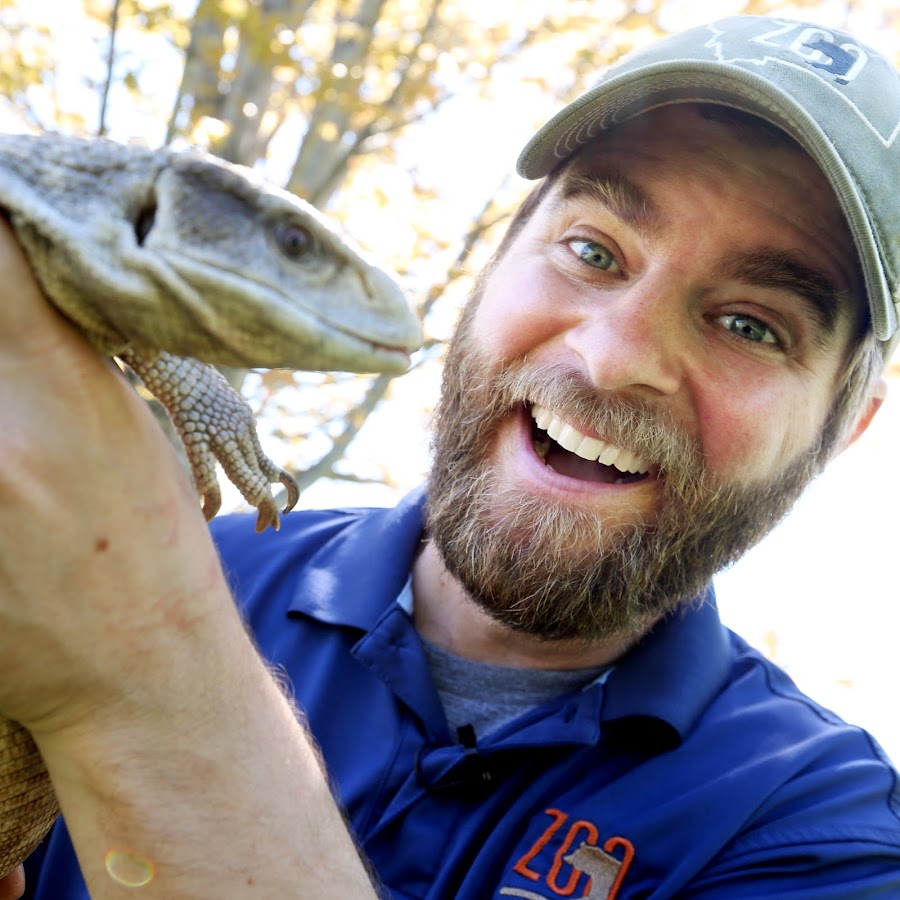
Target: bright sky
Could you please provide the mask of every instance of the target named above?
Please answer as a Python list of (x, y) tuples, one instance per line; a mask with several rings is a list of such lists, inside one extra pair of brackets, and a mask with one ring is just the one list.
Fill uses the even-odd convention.
[[(728, 623), (786, 668), (804, 690), (849, 720), (870, 729), (893, 758), (900, 761), (900, 717), (896, 713), (895, 689), (900, 683), (896, 573), (900, 542), (900, 484), (895, 469), (900, 437), (900, 379), (893, 379), (893, 392), (869, 432), (812, 487), (790, 518), (734, 568), (717, 579), (721, 609)], [(534, 124), (553, 112), (518, 78), (497, 82), (493, 103), (487, 106), (463, 95), (447, 106), (444, 115), (406, 144), (407, 162), (420, 166), (423, 177), (459, 197), (459, 228), (510, 168)], [(426, 429), (417, 425), (417, 411), (437, 393), (437, 372), (433, 366), (395, 382), (394, 401), (370, 421), (354, 448), (355, 457), (387, 458), (398, 475), (397, 490), (320, 482), (302, 497), (304, 505), (387, 504), (422, 479), (428, 462)], [(86, 35), (78, 3), (28, 0), (29, 15), (46, 21), (66, 39), (59, 45), (73, 50), (59, 59), (64, 103), (70, 108), (93, 108), (97, 95), (81, 81), (86, 70), (95, 79), (102, 76), (102, 58), (85, 55)], [(880, 26), (886, 4), (874, 1), (859, 4), (851, 25), (862, 39), (895, 56), (900, 52), (900, 34)], [(151, 145), (163, 139), (159, 127), (135, 110), (125, 97), (113, 95), (111, 134), (123, 140), (140, 134)], [(729, 13), (736, 3), (669, 0), (665, 25), (676, 29)], [(146, 80), (160, 93), (159, 109), (169, 109), (180, 72), (178, 59), (165, 54), (151, 58)], [(360, 215), (354, 225), (356, 236), (387, 234), (403, 239), (403, 206), (391, 210), (394, 228), (384, 229), (384, 210), (377, 209), (369, 221)], [(818, 8), (786, 11), (833, 26), (845, 26), (843, 4), (825, 1)], [(500, 0), (489, 9), (511, 16), (528, 4)]]

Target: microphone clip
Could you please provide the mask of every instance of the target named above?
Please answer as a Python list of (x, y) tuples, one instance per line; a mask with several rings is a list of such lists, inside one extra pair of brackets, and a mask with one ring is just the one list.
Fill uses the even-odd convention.
[(483, 797), (495, 787), (498, 780), (498, 774), (487, 757), (477, 751), (475, 731), (470, 723), (457, 728), (457, 735), (464, 752), (462, 760), (445, 776), (434, 781), (429, 780), (421, 765), (421, 756), (425, 746), (419, 749), (415, 764), (417, 780), (431, 793), (444, 793), (448, 792), (461, 793), (472, 799)]

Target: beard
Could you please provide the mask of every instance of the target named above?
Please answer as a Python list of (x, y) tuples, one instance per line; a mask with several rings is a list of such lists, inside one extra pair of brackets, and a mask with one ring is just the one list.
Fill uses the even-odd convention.
[[(733, 563), (782, 519), (827, 459), (829, 448), (817, 443), (763, 482), (744, 485), (727, 482), (711, 474), (697, 443), (677, 427), (665, 406), (636, 397), (607, 395), (589, 386), (579, 373), (552, 366), (529, 366), (527, 358), (506, 362), (491, 361), (480, 352), (471, 332), (478, 295), (466, 307), (446, 356), (441, 399), (436, 414), (426, 516), (427, 527), (447, 569), (476, 604), (501, 625), (539, 639), (592, 642), (613, 639), (634, 640), (663, 615), (701, 595), (713, 575)], [(584, 423), (611, 444), (628, 449), (658, 467), (657, 500), (654, 511), (632, 522), (606, 521), (601, 513), (582, 504), (551, 504), (502, 482), (493, 465), (499, 427), (536, 402), (568, 420)]]

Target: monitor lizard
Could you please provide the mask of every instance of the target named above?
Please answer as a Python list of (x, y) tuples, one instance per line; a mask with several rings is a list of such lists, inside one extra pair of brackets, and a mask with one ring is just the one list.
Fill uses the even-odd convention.
[[(263, 181), (252, 171), (204, 154), (49, 135), (0, 135), (0, 213), (7, 217), (40, 285), (51, 302), (86, 335), (99, 352), (126, 362), (167, 410), (184, 446), (206, 517), (213, 518), (221, 503), (215, 468), (216, 460), (258, 513), (257, 530), (279, 526), (279, 514), (269, 486), (279, 481), (287, 490), (286, 512), (298, 501), (294, 479), (262, 452), (250, 407), (213, 366), (402, 373), (422, 339), (420, 324), (400, 287), (308, 203)], [(15, 723), (0, 716), (0, 877), (20, 863), (41, 840), (58, 812), (49, 779), (29, 735)]]

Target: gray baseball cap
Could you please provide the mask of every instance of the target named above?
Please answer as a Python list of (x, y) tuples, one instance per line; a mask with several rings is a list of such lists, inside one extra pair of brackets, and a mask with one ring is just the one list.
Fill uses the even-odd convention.
[(844, 33), (809, 23), (771, 17), (733, 16), (665, 38), (644, 49), (629, 54), (605, 72), (600, 82), (553, 117), (528, 143), (518, 159), (518, 173), (529, 180), (542, 177), (606, 129), (656, 107), (681, 102), (710, 102), (736, 108), (761, 117), (791, 135), (815, 160), (831, 184), (847, 218), (861, 262), (875, 335), (882, 342), (885, 360), (900, 340), (900, 76), (888, 59)]

